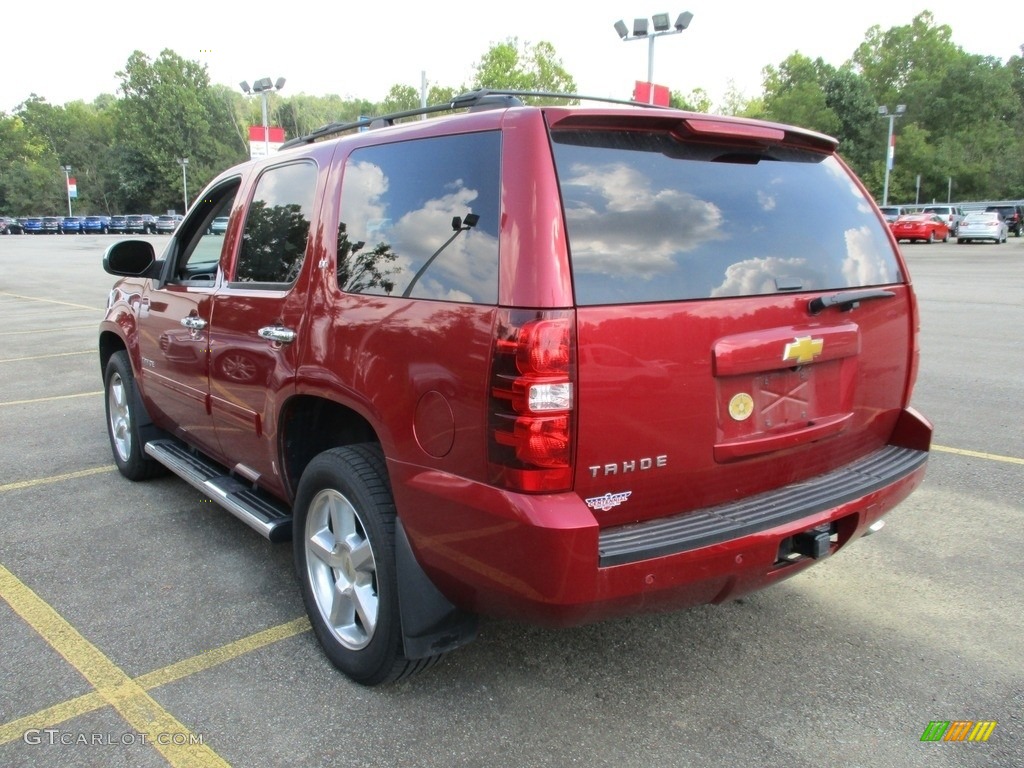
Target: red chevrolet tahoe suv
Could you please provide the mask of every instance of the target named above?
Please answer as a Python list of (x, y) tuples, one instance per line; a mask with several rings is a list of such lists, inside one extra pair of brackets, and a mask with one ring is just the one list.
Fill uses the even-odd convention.
[[(150, 241), (124, 240), (107, 249), (104, 268), (118, 276), (98, 335), (110, 440), (120, 472), (137, 481), (167, 467), (271, 540), (292, 539), (301, 593), (315, 633), (331, 662), (367, 686), (407, 676), (474, 637), (478, 614), (565, 626), (635, 612), (718, 603), (783, 580), (873, 530), (923, 479), (932, 426), (909, 406), (918, 361), (916, 304), (906, 267), (877, 207), (825, 136), (788, 126), (654, 108), (527, 106), (508, 93), (474, 92), (445, 105), (322, 129), (285, 145), (280, 153), (224, 171), (206, 188), (158, 258)], [(213, 219), (229, 218), (225, 235), (209, 233)], [(452, 113), (424, 121), (403, 118), (442, 110)]]

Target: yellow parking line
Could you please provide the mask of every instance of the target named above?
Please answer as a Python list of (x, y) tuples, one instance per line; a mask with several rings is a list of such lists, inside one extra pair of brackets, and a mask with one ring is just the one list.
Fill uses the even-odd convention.
[(976, 458), (1013, 464), (1024, 465), (1024, 459), (1015, 457), (1001, 455), (961, 449), (938, 445), (932, 445), (931, 448), (935, 451)]
[(92, 468), (59, 475), (9, 483), (0, 486), (0, 493), (7, 491), (18, 490), (80, 478), (112, 471), (116, 469), (116, 465), (108, 465), (104, 466)]
[(0, 746), (23, 738), (27, 731), (35, 729), (42, 730), (53, 727), (79, 716), (87, 714), (107, 706), (107, 701), (96, 691), (71, 699), (35, 713), (0, 725)]
[(50, 606), (0, 564), (0, 595), (24, 621), (40, 634), (47, 643), (62, 656), (94, 687), (101, 698), (118, 712), (137, 733), (149, 735), (149, 741), (173, 767), (194, 766), (198, 768), (230, 765), (204, 743), (194, 743), (198, 740), (185, 726), (159, 704), (137, 683), (85, 638)]
[(19, 335), (27, 335), (49, 333), (56, 333), (69, 330), (86, 329), (84, 328), (96, 329), (96, 324), (90, 324), (88, 325), (68, 326), (56, 328), (46, 328), (23, 331), (16, 331), (0, 332), (0, 337)]
[(104, 394), (103, 391), (90, 392), (68, 395), (58, 396), (12, 401), (0, 402), (0, 407), (6, 406), (30, 404), (85, 397), (90, 397)]
[(309, 619), (304, 616), (297, 619), (262, 631), (212, 650), (146, 674), (136, 678), (136, 682), (146, 690), (156, 688), (221, 664), (263, 647), (305, 632), (310, 629)]
[(5, 296), (25, 300), (37, 302), (49, 303), (91, 310), (101, 312), (102, 308), (55, 300), (32, 297), (0, 291), (0, 296)]
[(18, 362), (38, 360), (79, 355), (93, 354), (96, 350), (85, 350), (74, 352), (58, 353), (43, 355), (16, 358), (0, 359), (0, 363)]
[[(135, 678), (134, 682), (146, 691), (168, 684), (229, 661), (266, 646), (308, 631), (310, 627), (307, 617), (303, 617), (270, 628), (212, 650)], [(31, 729), (42, 730), (55, 727), (66, 721), (102, 708), (108, 703), (97, 691), (68, 700), (5, 724), (0, 724), (0, 746), (22, 738), (25, 732)]]

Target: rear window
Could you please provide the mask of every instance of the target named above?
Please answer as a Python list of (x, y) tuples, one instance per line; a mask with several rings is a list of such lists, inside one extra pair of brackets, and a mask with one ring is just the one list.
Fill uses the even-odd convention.
[(985, 210), (988, 212), (998, 212), (1004, 219), (1008, 219), (1014, 217), (1017, 211), (1013, 206), (990, 206)]
[(577, 303), (581, 305), (637, 303), (771, 294), (781, 291), (842, 289), (903, 281), (894, 252), (872, 205), (834, 157), (781, 146), (756, 150), (726, 145), (688, 144), (663, 133), (625, 131), (554, 131), (551, 136), (563, 199)]

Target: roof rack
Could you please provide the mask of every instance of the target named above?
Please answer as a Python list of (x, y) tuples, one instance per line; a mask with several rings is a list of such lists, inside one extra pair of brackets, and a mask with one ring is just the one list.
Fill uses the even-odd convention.
[(660, 106), (637, 101), (557, 92), (489, 89), (479, 89), (456, 96), (449, 102), (359, 119), (354, 121), (330, 123), (307, 134), (290, 140), (281, 145), (281, 150), (305, 144), (309, 144), (324, 138), (357, 129), (373, 129), (394, 125), (397, 120), (441, 112), (465, 109), (471, 111), (518, 106), (524, 106), (521, 98), (541, 98), (604, 102), (623, 105), (664, 109)]

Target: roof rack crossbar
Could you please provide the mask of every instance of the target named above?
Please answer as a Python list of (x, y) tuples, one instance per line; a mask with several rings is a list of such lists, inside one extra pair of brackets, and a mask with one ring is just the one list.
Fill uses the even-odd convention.
[[(641, 107), (665, 108), (638, 101), (557, 92), (491, 89), (479, 89), (458, 95), (448, 102), (395, 112), (373, 117), (365, 117), (354, 121), (330, 123), (303, 136), (292, 139), (282, 144), (281, 149), (312, 143), (319, 139), (360, 128), (367, 129), (394, 125), (397, 120), (441, 112), (468, 109), (486, 104), (486, 98), (496, 96), (560, 99), (584, 101), (593, 101)], [(505, 103), (501, 105), (508, 106), (512, 104)]]

